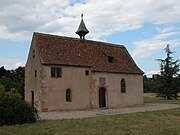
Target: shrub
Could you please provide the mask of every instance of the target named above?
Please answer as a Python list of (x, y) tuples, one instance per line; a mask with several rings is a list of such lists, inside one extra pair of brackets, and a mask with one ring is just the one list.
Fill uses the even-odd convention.
[(0, 125), (7, 125), (20, 124), (36, 122), (39, 118), (37, 110), (32, 106), (28, 103), (22, 100), (18, 99), (13, 99), (7, 98), (7, 96), (6, 96), (2, 98), (1, 96), (0, 101)]

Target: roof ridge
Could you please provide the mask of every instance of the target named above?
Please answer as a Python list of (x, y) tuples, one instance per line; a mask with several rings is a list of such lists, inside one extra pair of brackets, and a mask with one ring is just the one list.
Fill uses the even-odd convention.
[(121, 47), (124, 47), (124, 45), (112, 43), (107, 42), (109, 43), (101, 41), (88, 40), (85, 40), (87, 41), (94, 42), (98, 43), (96, 42), (101, 43), (104, 45), (110, 45), (114, 47), (119, 47), (117, 48)]

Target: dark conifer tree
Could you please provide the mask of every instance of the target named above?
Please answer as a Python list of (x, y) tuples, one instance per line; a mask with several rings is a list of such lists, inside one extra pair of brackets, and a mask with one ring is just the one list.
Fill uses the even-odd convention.
[(165, 49), (165, 51), (166, 55), (167, 55), (165, 59), (157, 59), (160, 63), (160, 75), (158, 80), (159, 84), (158, 90), (159, 96), (164, 97), (168, 99), (172, 99), (173, 98), (177, 99), (178, 96), (178, 92), (180, 91), (180, 86), (178, 77), (179, 77), (180, 66), (179, 61), (180, 60), (174, 60), (172, 56), (174, 52), (173, 53), (170, 49), (170, 45), (168, 44)]

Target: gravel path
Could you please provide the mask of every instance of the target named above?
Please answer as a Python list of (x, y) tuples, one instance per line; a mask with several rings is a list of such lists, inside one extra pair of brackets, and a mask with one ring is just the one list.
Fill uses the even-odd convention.
[(125, 107), (113, 109), (95, 109), (91, 110), (77, 111), (62, 111), (44, 112), (40, 112), (39, 116), (40, 114), (41, 119), (49, 119), (53, 120), (58, 119), (73, 119), (89, 117), (95, 117), (101, 115), (107, 115), (122, 114), (129, 113), (142, 112), (158, 110), (164, 110), (178, 108), (180, 107), (180, 105), (174, 104), (167, 104), (153, 103), (155, 104), (147, 103), (146, 104), (134, 106), (132, 107)]

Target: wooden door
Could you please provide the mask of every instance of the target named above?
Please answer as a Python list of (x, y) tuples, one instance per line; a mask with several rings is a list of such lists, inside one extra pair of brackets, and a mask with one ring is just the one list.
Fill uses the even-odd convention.
[(105, 89), (104, 88), (100, 88), (99, 91), (99, 106), (100, 108), (105, 107), (106, 107), (106, 98)]

